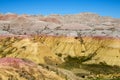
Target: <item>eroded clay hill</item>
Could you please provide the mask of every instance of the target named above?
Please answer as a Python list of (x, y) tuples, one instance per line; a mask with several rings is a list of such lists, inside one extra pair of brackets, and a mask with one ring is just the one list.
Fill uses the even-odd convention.
[(75, 33), (81, 32), (80, 33), (84, 35), (82, 36), (87, 35), (92, 36), (96, 35), (105, 36), (116, 36), (120, 37), (119, 35), (120, 33), (120, 19), (115, 19), (115, 18), (99, 16), (100, 15), (89, 13), (79, 13), (81, 14), (71, 15), (50, 15), (46, 16), (40, 15), (26, 15), (8, 14), (0, 14), (0, 34), (7, 34), (11, 35), (13, 34), (20, 35), (24, 35), (29, 34), (27, 35), (33, 34), (31, 35), (36, 34), (54, 35), (58, 35), (75, 36), (79, 36)]
[[(78, 38), (74, 37), (56, 36), (47, 36), (43, 35), (45, 36), (37, 36), (29, 38), (21, 38), (13, 37), (5, 38), (1, 39), (0, 44), (0, 57), (12, 57), (25, 58), (33, 61), (39, 64), (42, 63), (54, 64), (54, 65), (58, 63), (58, 64), (64, 62), (64, 59), (69, 56), (74, 57), (87, 57), (91, 59), (85, 62), (86, 63), (91, 64), (96, 63), (94, 64), (99, 64), (100, 62), (104, 62), (109, 65), (118, 65), (120, 66), (120, 46), (120, 40), (119, 38), (101, 37), (81, 37), (83, 38), (77, 37)], [(62, 56), (59, 56), (60, 55)]]
[[(46, 16), (40, 15), (28, 15), (6, 14), (0, 14), (0, 67), (0, 78), (4, 80), (11, 79), (9, 75), (16, 79), (21, 80), (27, 80), (27, 78), (34, 78), (30, 80), (45, 80), (49, 78), (48, 80), (81, 80), (81, 76), (83, 78), (90, 79), (97, 78), (101, 76), (103, 78), (107, 76), (107, 78), (112, 79), (112, 78), (117, 76), (118, 78), (120, 75), (120, 41), (120, 19), (115, 19), (115, 18), (99, 16), (100, 15), (89, 13), (80, 13), (82, 14), (70, 15), (50, 15)], [(39, 79), (37, 79), (39, 73), (41, 77), (41, 73), (37, 71), (38, 67), (34, 70), (36, 74), (32, 74), (24, 73), (28, 75), (24, 77), (19, 76), (21, 69), (18, 68), (18, 72), (14, 72), (17, 70), (16, 66), (12, 66), (16, 60), (19, 61), (17, 65), (21, 65), (29, 67), (31, 65), (23, 65), (26, 64), (30, 64), (23, 61), (24, 59), (29, 60), (42, 67), (46, 69), (43, 71), (43, 75), (48, 78), (43, 79), (43, 77)], [(14, 74), (18, 76), (19, 77), (13, 77), (15, 76), (10, 74)], [(32, 70), (32, 68), (26, 69), (25, 67), (25, 70)], [(64, 70), (66, 68), (71, 71)], [(52, 71), (56, 73), (52, 73), (49, 71)], [(3, 65), (7, 67), (5, 69)], [(48, 76), (47, 73), (51, 73)], [(12, 72), (10, 71), (11, 69), (12, 67)], [(3, 64), (1, 63), (5, 63), (5, 65)], [(53, 76), (50, 75), (53, 74)], [(5, 62), (8, 61), (7, 63)]]

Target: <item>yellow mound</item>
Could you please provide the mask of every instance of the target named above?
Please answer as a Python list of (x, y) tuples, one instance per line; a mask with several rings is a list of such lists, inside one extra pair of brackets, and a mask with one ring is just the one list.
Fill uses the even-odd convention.
[(62, 54), (61, 57), (61, 59), (63, 59), (68, 56), (75, 57), (86, 56), (86, 57), (90, 55), (94, 54), (94, 56), (92, 56), (91, 60), (90, 60), (84, 63), (97, 63), (104, 62), (110, 65), (119, 65), (120, 67), (120, 39), (115, 38), (97, 37), (84, 37), (80, 38), (70, 37), (61, 36), (57, 37), (49, 36), (37, 36), (39, 37), (29, 38), (20, 39), (16, 38), (8, 38), (2, 39), (2, 41), (0, 43), (0, 51), (1, 55), (0, 56), (3, 57), (7, 56), (12, 57), (26, 58), (36, 62), (37, 63), (48, 63), (55, 64), (59, 62), (61, 62), (57, 56), (56, 55)]
[[(50, 49), (50, 48), (43, 44), (39, 42), (35, 42), (31, 39), (25, 38), (26, 39), (22, 39), (12, 38), (14, 39), (10, 38), (11, 39), (6, 38), (8, 39), (3, 39), (3, 41), (1, 41), (1, 45), (0, 50), (1, 54), (0, 56), (3, 57), (7, 57), (5, 56), (10, 57), (12, 57), (25, 58), (33, 61), (37, 63), (43, 63), (50, 62), (51, 60), (51, 63), (48, 64), (53, 64), (58, 63), (59, 59), (58, 58)], [(52, 62), (53, 60), (55, 62)], [(46, 59), (46, 62), (45, 61)]]
[(63, 58), (69, 55), (69, 56), (73, 57), (86, 56), (86, 57), (93, 54), (95, 55), (91, 58), (92, 59), (86, 62), (87, 63), (97, 63), (104, 62), (110, 65), (118, 65), (120, 66), (120, 39), (115, 38), (99, 37), (87, 37), (77, 38), (77, 39), (73, 37), (53, 37), (49, 36), (45, 37), (45, 36), (39, 39), (41, 40), (38, 41), (43, 41), (43, 43), (47, 45), (55, 54), (62, 54), (62, 58)]

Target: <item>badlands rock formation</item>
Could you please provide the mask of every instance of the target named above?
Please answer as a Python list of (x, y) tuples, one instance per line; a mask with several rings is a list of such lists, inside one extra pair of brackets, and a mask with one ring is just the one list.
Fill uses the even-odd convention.
[(22, 59), (14, 58), (1, 58), (0, 61), (0, 79), (3, 80), (65, 80), (65, 78), (63, 78), (56, 74), (55, 72), (51, 71), (50, 71), (46, 69), (41, 66), (39, 66), (35, 64), (30, 61)]
[[(25, 58), (33, 61), (39, 64), (43, 63), (54, 64), (54, 65), (58, 63), (64, 62), (64, 58), (68, 57), (66, 56), (77, 57), (87, 57), (91, 56), (91, 60), (90, 60), (84, 63), (95, 63), (99, 64), (100, 62), (104, 62), (109, 65), (119, 65), (120, 67), (120, 42), (119, 38), (115, 38), (97, 37), (84, 37), (75, 39), (77, 38), (75, 37), (55, 36), (47, 36), (43, 35), (45, 36), (37, 36), (33, 38), (32, 37), (26, 38), (19, 38), (15, 37), (11, 38), (5, 38), (1, 39), (0, 44), (0, 53), (1, 51), (0, 57), (12, 57)], [(60, 57), (56, 55), (61, 55), (61, 57)]]
[(104, 36), (119, 37), (120, 23), (120, 19), (116, 19), (109, 17), (103, 17), (96, 14), (88, 13), (80, 13), (82, 14), (70, 15), (51, 15), (47, 16), (37, 15), (25, 15), (7, 14), (3, 15), (2, 13), (0, 16), (0, 27), (1, 31), (6, 31), (10, 33), (11, 34), (23, 35), (26, 34), (36, 34), (59, 35), (74, 36), (78, 36), (77, 33), (80, 32), (82, 36)]
[[(73, 62), (70, 60), (78, 60), (78, 65), (80, 69), (81, 64), (84, 65), (91, 65), (95, 64), (96, 65), (103, 64), (99, 66), (101, 66), (106, 65), (113, 66), (120, 66), (120, 19), (115, 19), (115, 18), (99, 16), (100, 15), (89, 13), (80, 13), (82, 14), (70, 15), (50, 15), (46, 16), (40, 15), (27, 15), (7, 14), (0, 14), (0, 56), (1, 58), (6, 57), (18, 58), (23, 59), (27, 59), (32, 61), (37, 64), (48, 65), (50, 65), (60, 67), (62, 66), (62, 68), (67, 66), (69, 62)], [(68, 79), (73, 80), (77, 80), (77, 78), (72, 79), (70, 78)], [(113, 72), (109, 74), (111, 74), (115, 71), (111, 71)], [(89, 68), (88, 71), (89, 73)], [(66, 64), (67, 61), (67, 65)]]

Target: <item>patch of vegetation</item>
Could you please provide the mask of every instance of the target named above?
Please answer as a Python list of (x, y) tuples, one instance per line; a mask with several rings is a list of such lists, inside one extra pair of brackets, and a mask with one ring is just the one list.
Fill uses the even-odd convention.
[(120, 67), (118, 66), (112, 66), (105, 64), (107, 63), (102, 62), (99, 64), (86, 64), (82, 65), (82, 68), (91, 72), (95, 74), (107, 74), (120, 73)]
[[(68, 56), (65, 58), (65, 62), (63, 64), (59, 65), (64, 68), (70, 69), (75, 68), (79, 68), (82, 63), (84, 62), (92, 59), (92, 57), (96, 55), (96, 53), (92, 53), (94, 54), (91, 54), (87, 56), (74, 57)], [(58, 55), (60, 57), (63, 55)]]
[(81, 74), (86, 73), (88, 72), (84, 72), (85, 71), (83, 70), (90, 72), (90, 74), (84, 74), (86, 75), (84, 76), (94, 75), (94, 77), (95, 75), (94, 79), (92, 78), (89, 80), (120, 80), (120, 78), (116, 76), (115, 78), (115, 75), (113, 75), (114, 76), (109, 78), (111, 79), (107, 79), (101, 76), (102, 77), (96, 77), (96, 75), (97, 75), (101, 74), (106, 76), (107, 75), (111, 74), (112, 75), (112, 74), (116, 74), (120, 73), (120, 67), (118, 66), (111, 66), (106, 64), (108, 63), (104, 62), (100, 62), (99, 64), (83, 64), (83, 62), (90, 60), (91, 60), (92, 57), (91, 56), (87, 57), (83, 56), (84, 57), (71, 57), (69, 56), (65, 58), (65, 62), (64, 63), (59, 65), (59, 67), (61, 67), (72, 71), (73, 69), (77, 69), (83, 71), (83, 72), (80, 72), (80, 74), (76, 73), (78, 72), (73, 72), (77, 75), (75, 76), (81, 76)]
[(115, 78), (113, 79), (109, 79), (112, 80), (120, 80), (120, 78)]
[[(79, 68), (82, 63), (86, 61), (91, 60), (91, 58), (95, 55), (92, 54), (88, 56), (74, 57), (69, 56), (65, 58), (65, 62), (59, 66), (69, 69), (76, 68)], [(59, 57), (61, 56), (60, 54)]]
[(79, 57), (73, 57), (73, 58), (69, 56), (66, 58), (65, 57), (65, 61), (62, 65), (61, 63), (61, 66), (68, 69), (76, 68), (79, 68), (79, 66), (81, 63), (81, 61)]
[(97, 78), (95, 79), (90, 79), (93, 80), (111, 80), (109, 79), (105, 79), (101, 78)]
[(120, 78), (109, 79), (97, 78), (95, 79), (90, 79), (93, 80), (120, 80)]

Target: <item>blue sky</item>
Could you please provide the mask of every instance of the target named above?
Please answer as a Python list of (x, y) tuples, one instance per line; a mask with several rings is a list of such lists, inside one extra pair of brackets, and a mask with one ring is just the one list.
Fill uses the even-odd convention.
[(41, 14), (45, 15), (54, 14), (63, 14), (61, 15), (68, 14), (78, 14), (82, 12), (87, 12), (96, 13), (103, 16), (110, 16), (116, 18), (120, 18), (120, 0), (0, 0), (0, 13), (6, 13), (8, 12), (20, 14)]

